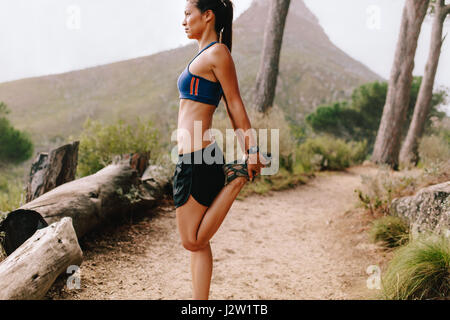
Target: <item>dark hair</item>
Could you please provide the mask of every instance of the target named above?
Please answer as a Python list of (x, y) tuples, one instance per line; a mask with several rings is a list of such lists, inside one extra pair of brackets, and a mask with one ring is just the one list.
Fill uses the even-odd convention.
[(224, 43), (228, 48), (231, 53), (232, 49), (232, 33), (233, 11), (233, 3), (229, 0), (192, 0), (193, 4), (203, 13), (208, 10), (212, 10), (215, 16), (215, 30), (219, 36), (219, 42)]

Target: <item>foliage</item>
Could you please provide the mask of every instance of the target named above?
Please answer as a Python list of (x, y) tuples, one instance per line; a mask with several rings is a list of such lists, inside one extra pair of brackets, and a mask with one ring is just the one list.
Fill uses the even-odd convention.
[(6, 117), (9, 111), (4, 103), (0, 101), (0, 161), (10, 163), (20, 163), (28, 159), (32, 156), (33, 152), (33, 145), (30, 137), (28, 133), (20, 131), (14, 128), (10, 122)]
[(370, 212), (371, 216), (382, 216), (389, 215), (389, 207), (392, 199), (403, 196), (413, 194), (418, 184), (418, 178), (411, 174), (405, 174), (397, 175), (393, 173), (387, 165), (381, 165), (375, 176), (361, 174), (362, 188), (355, 189), (361, 205)]
[(24, 165), (17, 165), (9, 163), (0, 163), (0, 211), (4, 212), (8, 212), (16, 209), (25, 203), (25, 183), (24, 179), (27, 170)]
[(0, 117), (2, 117), (2, 118), (6, 116), (6, 115), (10, 113), (10, 111), (7, 107), (5, 103), (0, 101)]
[(372, 221), (370, 232), (370, 237), (373, 242), (381, 242), (385, 246), (389, 248), (397, 247), (403, 245), (407, 243), (409, 239), (409, 224), (402, 219), (398, 217), (390, 216), (385, 216)]
[(141, 199), (139, 195), (139, 189), (132, 185), (129, 191), (128, 192), (124, 192), (122, 188), (120, 186), (116, 191), (117, 195), (122, 199), (127, 199), (127, 201), (131, 204), (133, 204), (139, 202)]
[(287, 117), (292, 138), (293, 138), (297, 145), (301, 144), (313, 133), (309, 126), (305, 125), (304, 123), (298, 122)]
[(443, 162), (450, 159), (450, 144), (444, 140), (441, 136), (432, 135), (430, 136), (424, 136), (420, 141), (418, 150), (421, 163), (421, 166), (426, 165), (431, 165), (434, 163), (438, 163)]
[[(360, 141), (367, 140), (368, 146), (368, 153), (372, 153), (374, 144), (379, 126), (388, 90), (388, 84), (385, 82), (376, 82), (367, 83), (355, 89), (352, 94), (351, 101), (335, 102), (329, 105), (320, 105), (314, 112), (307, 115), (306, 121), (316, 133), (327, 133), (343, 139)], [(410, 93), (410, 99), (405, 122), (402, 129), (402, 138), (406, 135), (413, 113), (415, 104), (422, 79), (422, 77), (414, 77)], [(432, 101), (432, 108), (427, 118), (425, 128), (428, 129), (431, 124), (430, 118), (434, 116), (440, 118), (444, 117), (445, 113), (438, 111), (437, 108), (445, 99), (446, 95), (446, 90), (440, 90), (433, 94)]]
[(382, 279), (382, 284), (383, 294), (385, 299), (431, 299), (442, 298), (450, 296), (450, 239), (442, 235), (438, 236), (436, 235), (426, 234), (412, 240), (406, 245), (401, 247), (396, 250)]
[(100, 122), (88, 118), (83, 126), (84, 130), (80, 136), (80, 142), (78, 168), (77, 174), (84, 176), (92, 174), (103, 168), (110, 163), (115, 155), (130, 153), (137, 153), (150, 151), (150, 159), (155, 159), (158, 155), (160, 150), (159, 135), (152, 122), (144, 123), (138, 119), (136, 124), (128, 125), (120, 118), (116, 123), (109, 125), (104, 125)]
[(421, 177), (420, 177), (422, 185), (425, 186), (437, 184), (448, 181), (450, 180), (450, 158), (446, 161), (442, 162), (434, 162), (430, 164), (423, 168), (423, 172)]
[[(262, 152), (271, 152), (275, 158), (277, 150), (279, 154), (279, 161), (280, 167), (286, 168), (289, 172), (293, 171), (295, 160), (295, 150), (296, 142), (291, 132), (289, 123), (286, 119), (285, 115), (282, 109), (275, 105), (268, 110), (266, 114), (261, 113), (251, 108), (246, 110), (251, 122), (252, 128), (255, 129), (258, 143)], [(227, 129), (234, 130), (230, 126), (229, 117), (225, 114), (218, 114), (214, 118), (212, 127), (219, 131), (221, 134), (215, 134), (215, 138), (218, 142), (219, 146), (221, 146), (227, 162), (230, 162), (236, 159), (235, 154), (235, 150), (240, 149), (240, 145), (238, 142), (232, 151), (227, 150), (227, 140), (225, 140)], [(228, 152), (235, 157), (230, 158)], [(231, 138), (236, 137), (235, 133), (233, 133)]]
[(447, 117), (440, 119), (436, 117), (432, 117), (431, 119), (433, 123), (429, 130), (427, 135), (425, 135), (420, 139), (418, 147), (418, 151), (420, 162), (417, 166), (431, 166), (436, 163), (446, 162), (450, 157), (450, 117)]
[(342, 170), (354, 164), (361, 163), (366, 157), (367, 144), (365, 141), (359, 142), (349, 141), (351, 142), (346, 142), (342, 139), (338, 139), (328, 135), (321, 135), (323, 136), (312, 137), (308, 138), (304, 143), (297, 147), (296, 152), (296, 162), (303, 167), (305, 172), (328, 170)]
[(359, 128), (366, 128), (364, 125), (364, 119), (358, 111), (349, 108), (347, 101), (336, 102), (331, 105), (322, 105), (317, 108), (314, 113), (309, 114), (306, 118), (307, 123), (311, 125), (316, 132), (325, 132), (334, 136), (348, 139), (357, 138), (362, 135)]
[(271, 176), (257, 176), (254, 181), (250, 183), (246, 183), (238, 195), (237, 199), (241, 200), (249, 195), (254, 194), (263, 194), (272, 191), (283, 190), (295, 187), (302, 184), (306, 184), (309, 179), (315, 175), (311, 173), (299, 172), (295, 169), (293, 173), (289, 171), (285, 168), (281, 167), (275, 175)]
[(427, 186), (441, 183), (450, 180), (450, 159), (445, 161), (439, 162), (432, 162), (428, 164), (421, 169), (405, 170), (398, 172), (394, 171), (387, 165), (379, 165), (379, 169), (375, 175), (361, 175), (362, 183), (362, 187), (354, 190), (357, 194), (361, 206), (368, 210), (373, 217), (378, 216), (385, 216), (390, 214), (390, 206), (392, 199), (412, 195), (418, 190)]
[(7, 177), (6, 179), (3, 175), (0, 179), (0, 211), (7, 212), (12, 211), (24, 204), (25, 196), (24, 188), (23, 187), (23, 183), (18, 179), (11, 179), (9, 182)]

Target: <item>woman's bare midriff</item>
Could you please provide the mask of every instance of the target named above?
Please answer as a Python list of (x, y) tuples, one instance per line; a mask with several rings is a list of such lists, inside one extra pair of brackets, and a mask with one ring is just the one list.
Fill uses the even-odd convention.
[[(177, 136), (178, 154), (183, 154), (193, 152), (204, 148), (213, 142), (214, 138), (210, 132), (205, 134), (206, 131), (211, 128), (213, 116), (216, 106), (188, 99), (180, 99), (180, 104), (178, 116), (178, 132)], [(196, 122), (198, 132), (196, 137), (194, 134), (194, 128)]]

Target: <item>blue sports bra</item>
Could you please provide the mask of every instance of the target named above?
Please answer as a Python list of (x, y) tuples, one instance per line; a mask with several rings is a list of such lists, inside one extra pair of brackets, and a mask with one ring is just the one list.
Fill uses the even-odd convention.
[(223, 92), (220, 82), (214, 82), (199, 76), (191, 74), (189, 70), (189, 66), (195, 58), (199, 55), (205, 50), (212, 45), (218, 41), (213, 41), (200, 51), (191, 61), (179, 77), (177, 83), (179, 92), (180, 92), (179, 99), (188, 99), (201, 102), (208, 104), (213, 105), (217, 107), (221, 99)]

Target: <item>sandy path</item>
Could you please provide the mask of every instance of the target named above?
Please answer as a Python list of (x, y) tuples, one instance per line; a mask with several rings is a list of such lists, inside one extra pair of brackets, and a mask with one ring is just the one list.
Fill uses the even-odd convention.
[[(359, 210), (354, 209), (356, 202), (355, 188), (359, 187), (361, 182), (360, 174), (376, 174), (376, 168), (357, 165), (344, 172), (324, 172), (306, 184), (287, 191), (271, 192), (265, 196), (256, 195), (234, 202), (223, 224), (211, 241), (214, 263), (210, 299), (371, 299), (377, 291), (366, 288), (366, 268), (370, 265), (379, 265), (383, 271), (387, 258), (381, 249), (367, 240), (367, 217)], [(175, 212), (171, 206), (159, 210), (150, 217), (144, 217), (138, 222), (104, 230), (101, 235), (91, 237), (81, 243), (85, 258), (81, 268), (81, 289), (69, 290), (65, 285), (65, 278), (61, 276), (46, 296), (50, 299), (191, 299), (191, 279), (188, 252), (182, 246), (176, 229)]]

